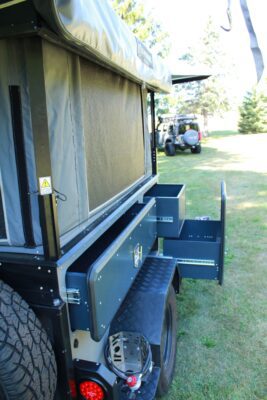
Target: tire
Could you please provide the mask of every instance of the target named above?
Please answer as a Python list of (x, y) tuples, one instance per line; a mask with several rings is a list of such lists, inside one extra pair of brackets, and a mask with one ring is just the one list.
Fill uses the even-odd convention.
[(184, 143), (188, 145), (188, 146), (192, 146), (197, 145), (197, 144), (199, 140), (199, 136), (197, 131), (193, 129), (188, 129), (183, 135), (183, 137)]
[(194, 148), (191, 148), (191, 153), (196, 154), (200, 154), (202, 149), (201, 150), (201, 145), (200, 144), (198, 145)]
[(54, 353), (51, 344), (47, 335), (33, 311), (29, 307), (27, 303), (10, 287), (6, 284), (0, 281), (0, 400), (53, 400), (55, 394), (57, 379), (57, 371)]
[(172, 285), (169, 290), (165, 307), (163, 328), (162, 331), (161, 343), (160, 360), (161, 372), (157, 389), (157, 397), (164, 396), (167, 392), (169, 388), (173, 378), (175, 370), (176, 357), (177, 349), (177, 341), (176, 337), (177, 329), (177, 320), (176, 297), (176, 293)]
[(164, 149), (166, 156), (174, 156), (175, 154), (175, 145), (173, 143), (169, 142), (165, 143), (165, 149)]

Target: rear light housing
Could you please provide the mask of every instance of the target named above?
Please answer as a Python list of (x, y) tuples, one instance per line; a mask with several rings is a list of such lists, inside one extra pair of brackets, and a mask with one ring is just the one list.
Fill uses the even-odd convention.
[(202, 132), (200, 131), (198, 131), (198, 137), (199, 141), (202, 140)]
[(98, 383), (94, 381), (90, 380), (85, 380), (87, 381), (84, 381), (79, 384), (79, 388), (80, 394), (84, 400), (105, 400), (106, 397), (105, 392), (102, 386)]

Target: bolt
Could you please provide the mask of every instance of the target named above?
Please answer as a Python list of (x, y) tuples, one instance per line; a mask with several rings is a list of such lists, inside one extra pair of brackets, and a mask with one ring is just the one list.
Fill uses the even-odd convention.
[(41, 270), (41, 266), (38, 266), (38, 270)]
[(49, 268), (48, 273), (51, 274), (51, 270)]
[(41, 292), (43, 289), (42, 285), (40, 288)]
[(53, 293), (53, 289), (50, 289), (50, 293)]

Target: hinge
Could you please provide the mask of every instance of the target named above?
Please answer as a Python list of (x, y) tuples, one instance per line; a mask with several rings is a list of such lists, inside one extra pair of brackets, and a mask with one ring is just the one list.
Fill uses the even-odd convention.
[(173, 217), (169, 216), (158, 216), (156, 217), (157, 221), (158, 222), (169, 223), (173, 223)]
[(80, 290), (78, 289), (73, 288), (69, 288), (66, 290), (67, 294), (67, 301), (69, 304), (73, 304), (80, 305), (81, 301)]

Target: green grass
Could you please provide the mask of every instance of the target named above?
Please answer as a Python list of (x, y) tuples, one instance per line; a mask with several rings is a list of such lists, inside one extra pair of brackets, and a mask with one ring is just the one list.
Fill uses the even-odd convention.
[(177, 298), (177, 308), (179, 319), (177, 338), (178, 344), (177, 364), (175, 376), (172, 386), (165, 400), (267, 400), (267, 219), (267, 134), (255, 135), (239, 135), (234, 132), (219, 132), (211, 135), (203, 141), (203, 152), (197, 156), (189, 152), (179, 153), (174, 157), (166, 157), (163, 153), (159, 153), (158, 159), (160, 182), (186, 183), (187, 211), (187, 218), (193, 218), (200, 215), (209, 215), (213, 218), (219, 218), (220, 180), (226, 180), (228, 197), (227, 212), (227, 237), (224, 287), (220, 287), (215, 282), (183, 280), (181, 293)]

